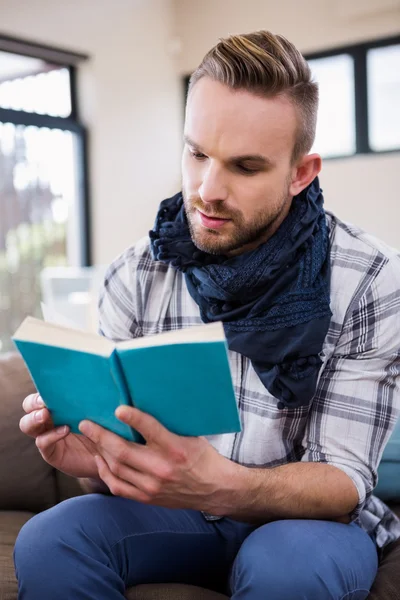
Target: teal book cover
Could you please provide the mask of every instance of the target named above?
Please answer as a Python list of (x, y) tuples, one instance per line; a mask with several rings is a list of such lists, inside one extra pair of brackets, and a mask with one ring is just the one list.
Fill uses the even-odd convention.
[(101, 336), (48, 323), (28, 316), (12, 338), (29, 370), (36, 387), (50, 411), (55, 426), (68, 425), (73, 433), (79, 433), (78, 427), (80, 420), (89, 419), (131, 441), (144, 442), (143, 438), (135, 431), (115, 417), (115, 409), (122, 404), (132, 405), (152, 415), (171, 431), (181, 435), (200, 436), (240, 431), (240, 421), (230, 371), (226, 341), (221, 323), (203, 325), (114, 344)]

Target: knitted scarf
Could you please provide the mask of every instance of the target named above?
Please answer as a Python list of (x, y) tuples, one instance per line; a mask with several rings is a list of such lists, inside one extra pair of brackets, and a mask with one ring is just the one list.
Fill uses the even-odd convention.
[(292, 408), (307, 405), (314, 395), (321, 363), (320, 354), (330, 321), (330, 267), (329, 242), (321, 189), (317, 178), (294, 199), (287, 217), (270, 239), (253, 250), (233, 257), (211, 255), (198, 249), (191, 238), (181, 193), (161, 202), (154, 228), (149, 232), (153, 259), (169, 264), (184, 274), (189, 292), (198, 305), (203, 322), (222, 321), (229, 348), (249, 358), (263, 385), (278, 401), (277, 408)]

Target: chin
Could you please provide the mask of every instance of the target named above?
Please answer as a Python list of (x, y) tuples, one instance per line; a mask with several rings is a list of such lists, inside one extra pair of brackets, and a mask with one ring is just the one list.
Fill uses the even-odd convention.
[(211, 229), (206, 229), (191, 220), (190, 223), (190, 230), (192, 241), (198, 249), (209, 254), (218, 255), (226, 254), (235, 245), (233, 239), (230, 239), (230, 236), (222, 234), (222, 232)]
[(224, 254), (228, 251), (231, 246), (228, 242), (220, 240), (218, 243), (216, 239), (213, 240), (204, 238), (206, 236), (197, 236), (194, 238), (192, 238), (195, 245), (198, 249), (209, 254), (217, 255)]

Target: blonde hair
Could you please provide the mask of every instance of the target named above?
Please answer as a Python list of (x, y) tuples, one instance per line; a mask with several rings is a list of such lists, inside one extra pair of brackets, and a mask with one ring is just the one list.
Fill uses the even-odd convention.
[(207, 53), (199, 66), (192, 75), (189, 82), (189, 93), (198, 80), (206, 76), (233, 89), (243, 89), (263, 97), (285, 96), (294, 104), (298, 115), (298, 126), (291, 161), (296, 162), (300, 157), (309, 152), (314, 143), (318, 105), (318, 86), (312, 79), (310, 67), (300, 52), (285, 37), (263, 30), (247, 34), (235, 35), (222, 39)]

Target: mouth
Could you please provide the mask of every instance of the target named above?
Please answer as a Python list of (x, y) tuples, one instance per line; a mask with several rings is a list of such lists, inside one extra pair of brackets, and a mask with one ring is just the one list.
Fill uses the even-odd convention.
[(205, 227), (211, 229), (216, 229), (220, 228), (232, 219), (227, 219), (208, 216), (203, 213), (198, 209), (197, 208), (197, 212), (199, 216), (201, 224)]

